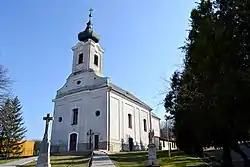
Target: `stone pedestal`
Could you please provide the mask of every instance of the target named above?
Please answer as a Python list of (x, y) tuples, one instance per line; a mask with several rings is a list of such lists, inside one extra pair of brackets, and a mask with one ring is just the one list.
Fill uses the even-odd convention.
[(148, 160), (147, 167), (160, 167), (157, 162), (156, 149), (156, 148), (155, 144), (151, 143), (153, 144), (149, 144), (148, 147)]
[(45, 137), (41, 143), (39, 155), (37, 162), (37, 163), (36, 167), (51, 167), (50, 160), (50, 143)]

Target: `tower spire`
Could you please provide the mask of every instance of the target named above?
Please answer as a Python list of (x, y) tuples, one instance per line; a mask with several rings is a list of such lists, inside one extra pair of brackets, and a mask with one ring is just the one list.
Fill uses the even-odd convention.
[(99, 42), (99, 36), (93, 31), (92, 18), (92, 13), (93, 9), (91, 7), (89, 10), (89, 19), (86, 27), (84, 31), (80, 32), (78, 35), (78, 40), (81, 41), (85, 42), (86, 41), (89, 39), (91, 39), (97, 43)]
[(93, 9), (91, 7), (89, 10), (89, 21), (91, 21), (92, 15), (92, 13)]
[(88, 21), (86, 29), (91, 29), (92, 31), (92, 13), (93, 9), (91, 7), (89, 10), (89, 21)]

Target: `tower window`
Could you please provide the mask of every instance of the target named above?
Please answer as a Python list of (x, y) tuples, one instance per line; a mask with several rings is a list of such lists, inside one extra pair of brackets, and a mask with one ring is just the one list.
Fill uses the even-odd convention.
[(98, 56), (96, 54), (94, 57), (94, 63), (97, 67), (98, 65)]
[(100, 116), (100, 111), (98, 111), (100, 110), (96, 111), (96, 113), (95, 113), (97, 117)]
[(84, 63), (83, 62), (83, 53), (81, 53), (80, 55), (79, 53), (78, 60), (78, 64)]
[(144, 131), (147, 132), (147, 128), (146, 119), (143, 119)]
[(130, 114), (128, 114), (128, 127), (132, 129), (132, 115)]
[(58, 122), (62, 122), (62, 117), (59, 117), (58, 120)]
[(77, 81), (77, 85), (81, 84), (81, 81)]
[(76, 109), (73, 109), (73, 120), (72, 125), (76, 125), (78, 121), (78, 108), (74, 108)]

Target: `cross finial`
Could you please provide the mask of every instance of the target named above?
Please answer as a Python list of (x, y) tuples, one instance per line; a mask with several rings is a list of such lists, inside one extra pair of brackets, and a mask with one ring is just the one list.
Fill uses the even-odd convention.
[(47, 123), (48, 122), (54, 119), (52, 118), (54, 117), (50, 117), (50, 113), (49, 115), (48, 113), (46, 117), (43, 117), (43, 121), (44, 119)]
[(91, 7), (89, 10), (89, 19), (91, 19), (92, 15), (92, 13), (93, 9)]

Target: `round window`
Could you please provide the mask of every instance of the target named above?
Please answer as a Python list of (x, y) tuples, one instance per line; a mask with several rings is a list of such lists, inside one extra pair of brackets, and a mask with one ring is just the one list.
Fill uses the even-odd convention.
[(62, 117), (59, 117), (58, 120), (58, 122), (62, 122)]
[(97, 117), (100, 116), (100, 111), (96, 111), (96, 113), (95, 113)]

